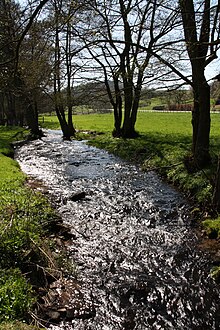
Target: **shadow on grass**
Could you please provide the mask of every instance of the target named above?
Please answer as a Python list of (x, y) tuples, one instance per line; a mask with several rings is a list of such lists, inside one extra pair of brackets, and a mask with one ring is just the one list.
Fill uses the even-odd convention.
[(139, 163), (143, 162), (147, 158), (156, 156), (161, 158), (165, 158), (169, 154), (173, 153), (182, 155), (190, 151), (191, 145), (191, 141), (190, 137), (186, 135), (176, 134), (147, 133), (149, 134), (141, 134), (138, 138), (132, 139), (122, 139), (112, 138), (110, 134), (101, 135), (96, 137), (90, 141), (91, 144), (97, 146), (97, 147), (106, 149), (110, 152), (119, 156), (126, 160)]
[(12, 156), (13, 154), (13, 149), (11, 145), (10, 144), (12, 141), (24, 139), (23, 138), (25, 130), (27, 133), (27, 130), (21, 127), (13, 127), (7, 126), (9, 127), (4, 126), (0, 126), (0, 152), (7, 156)]

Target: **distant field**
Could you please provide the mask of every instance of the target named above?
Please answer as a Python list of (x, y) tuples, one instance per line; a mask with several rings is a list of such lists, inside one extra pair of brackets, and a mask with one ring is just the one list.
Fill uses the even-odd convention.
[[(152, 133), (165, 135), (168, 134), (180, 134), (186, 136), (191, 136), (192, 132), (191, 121), (191, 113), (182, 113), (162, 112), (158, 112), (139, 112), (137, 120), (136, 127), (137, 131), (142, 134)], [(78, 115), (73, 116), (74, 125), (77, 130), (92, 130), (100, 132), (112, 132), (114, 125), (114, 119), (112, 113), (108, 114), (100, 114)], [(211, 136), (216, 139), (219, 139), (220, 131), (220, 113), (215, 113), (211, 115), (212, 120), (211, 125)], [(54, 129), (59, 129), (59, 125), (58, 120), (56, 116), (44, 116), (44, 124), (41, 116), (40, 118), (40, 122), (43, 127)]]

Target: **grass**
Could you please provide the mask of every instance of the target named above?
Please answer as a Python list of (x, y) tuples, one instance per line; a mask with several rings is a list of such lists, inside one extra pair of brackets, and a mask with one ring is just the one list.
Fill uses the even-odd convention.
[(13, 153), (13, 149), (10, 143), (17, 140), (21, 140), (27, 132), (28, 131), (24, 129), (19, 127), (10, 127), (0, 126), (0, 153), (1, 153), (7, 156), (11, 156)]
[(37, 329), (39, 330), (40, 329), (34, 326), (30, 326), (24, 323), (17, 321), (9, 323), (4, 323), (0, 324), (0, 330), (37, 330)]
[[(27, 178), (21, 171), (17, 162), (5, 155), (12, 155), (13, 153), (11, 142), (18, 138), (22, 138), (24, 133), (22, 129), (18, 128), (8, 128), (0, 126), (0, 202), (0, 299), (0, 329), (9, 330), (19, 330), (34, 329), (24, 324), (29, 312), (36, 300), (36, 298), (31, 286), (20, 269), (24, 269), (24, 265), (33, 262), (32, 257), (37, 258), (39, 263), (44, 267), (44, 260), (39, 253), (38, 247), (42, 246), (42, 235), (45, 234), (45, 227), (50, 220), (54, 219), (55, 215), (49, 204), (40, 193), (36, 193), (29, 189), (24, 184)], [(16, 320), (21, 322), (15, 322)]]

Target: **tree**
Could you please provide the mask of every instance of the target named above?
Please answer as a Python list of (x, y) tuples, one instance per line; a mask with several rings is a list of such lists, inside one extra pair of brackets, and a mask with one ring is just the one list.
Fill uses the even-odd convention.
[(209, 163), (211, 158), (209, 151), (210, 119), (210, 87), (205, 76), (205, 69), (217, 56), (218, 45), (214, 43), (217, 37), (218, 40), (220, 31), (219, 26), (220, 1), (216, 1), (211, 7), (211, 1), (207, 0), (201, 1), (198, 5), (192, 0), (179, 0), (180, 7), (187, 50), (192, 70), (192, 83), (194, 95), (194, 109), (192, 117), (193, 135), (193, 144), (192, 149), (195, 163), (200, 167), (203, 167)]
[(25, 11), (22, 11), (20, 6), (12, 1), (8, 1), (2, 0), (0, 4), (1, 8), (0, 21), (1, 26), (0, 45), (0, 54), (1, 78), (0, 82), (1, 86), (1, 91), (0, 91), (2, 100), (1, 105), (1, 111), (2, 123), (5, 123), (9, 125), (23, 125), (25, 120), (28, 125), (32, 133), (37, 136), (41, 134), (41, 130), (39, 130), (37, 113), (32, 101), (23, 75), (22, 68), (19, 62), (19, 56), (22, 52), (21, 47), (22, 42), (26, 36), (34, 20), (39, 12), (47, 1), (48, 0), (42, 0), (36, 7), (34, 11), (28, 18), (28, 23), (24, 26), (24, 21), (27, 17)]
[(21, 86), (20, 90), (20, 94), (23, 99), (23, 105), (24, 103), (26, 121), (31, 130), (31, 133), (37, 136), (41, 136), (42, 134), (38, 124), (38, 120), (39, 104), (40, 100), (43, 96), (45, 88), (50, 86), (50, 80), (52, 69), (51, 61), (52, 47), (51, 42), (48, 37), (44, 34), (47, 27), (47, 22), (43, 20), (41, 21), (35, 21), (27, 33), (20, 47), (18, 68), (17, 71), (20, 75)]
[(8, 125), (15, 125), (19, 124), (19, 120), (16, 111), (16, 90), (17, 80), (14, 73), (16, 65), (15, 57), (16, 49), (16, 39), (18, 36), (18, 28), (20, 16), (19, 6), (12, 1), (8, 1), (2, 0), (0, 4), (0, 27), (1, 31), (0, 38), (0, 61), (1, 65), (0, 78), (1, 109), (1, 117), (2, 123), (6, 123)]
[[(80, 1), (76, 3), (71, 3), (61, 0), (54, 0), (52, 4), (52, 11), (54, 16), (52, 29), (54, 30), (54, 82), (54, 96), (55, 110), (60, 123), (64, 138), (69, 139), (76, 134), (72, 119), (72, 110), (74, 102), (72, 92), (72, 86), (74, 78), (75, 66), (73, 60), (74, 54), (79, 52), (73, 48), (74, 37), (73, 26), (76, 13), (80, 8)], [(67, 110), (67, 118), (66, 115), (66, 108)]]
[[(90, 17), (96, 17), (96, 25), (94, 25), (94, 21), (90, 22), (90, 29), (83, 26), (79, 35), (87, 47), (88, 53), (98, 64), (104, 74), (104, 79), (109, 98), (114, 110), (115, 128), (114, 132), (115, 136), (132, 137), (136, 136), (135, 126), (141, 91), (143, 84), (146, 79), (146, 70), (151, 64), (152, 56), (153, 52), (163, 48), (162, 44), (166, 35), (170, 33), (175, 25), (178, 24), (176, 12), (167, 6), (168, 1), (163, 0), (159, 1), (155, 0), (150, 1), (142, 0), (128, 0), (124, 1), (120, 0), (109, 0), (104, 3), (94, 1), (87, 5), (91, 8)], [(122, 107), (124, 107), (124, 117), (122, 111)], [(144, 44), (147, 53), (143, 48)], [(110, 83), (113, 82), (113, 89)]]

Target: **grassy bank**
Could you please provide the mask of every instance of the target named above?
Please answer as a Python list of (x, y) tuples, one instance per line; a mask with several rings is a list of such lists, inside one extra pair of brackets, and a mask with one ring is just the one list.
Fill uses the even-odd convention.
[(17, 330), (36, 329), (23, 323), (30, 319), (30, 312), (36, 300), (36, 294), (29, 280), (24, 274), (28, 272), (26, 267), (31, 264), (38, 263), (42, 266), (49, 267), (49, 263), (41, 253), (46, 240), (42, 240), (46, 231), (45, 229), (50, 220), (55, 218), (54, 212), (50, 207), (49, 203), (44, 199), (42, 195), (33, 191), (25, 186), (26, 177), (21, 171), (16, 161), (9, 157), (13, 154), (13, 149), (10, 143), (17, 139), (21, 139), (23, 130), (19, 128), (6, 128), (0, 126), (0, 208), (0, 329), (9, 330)]

